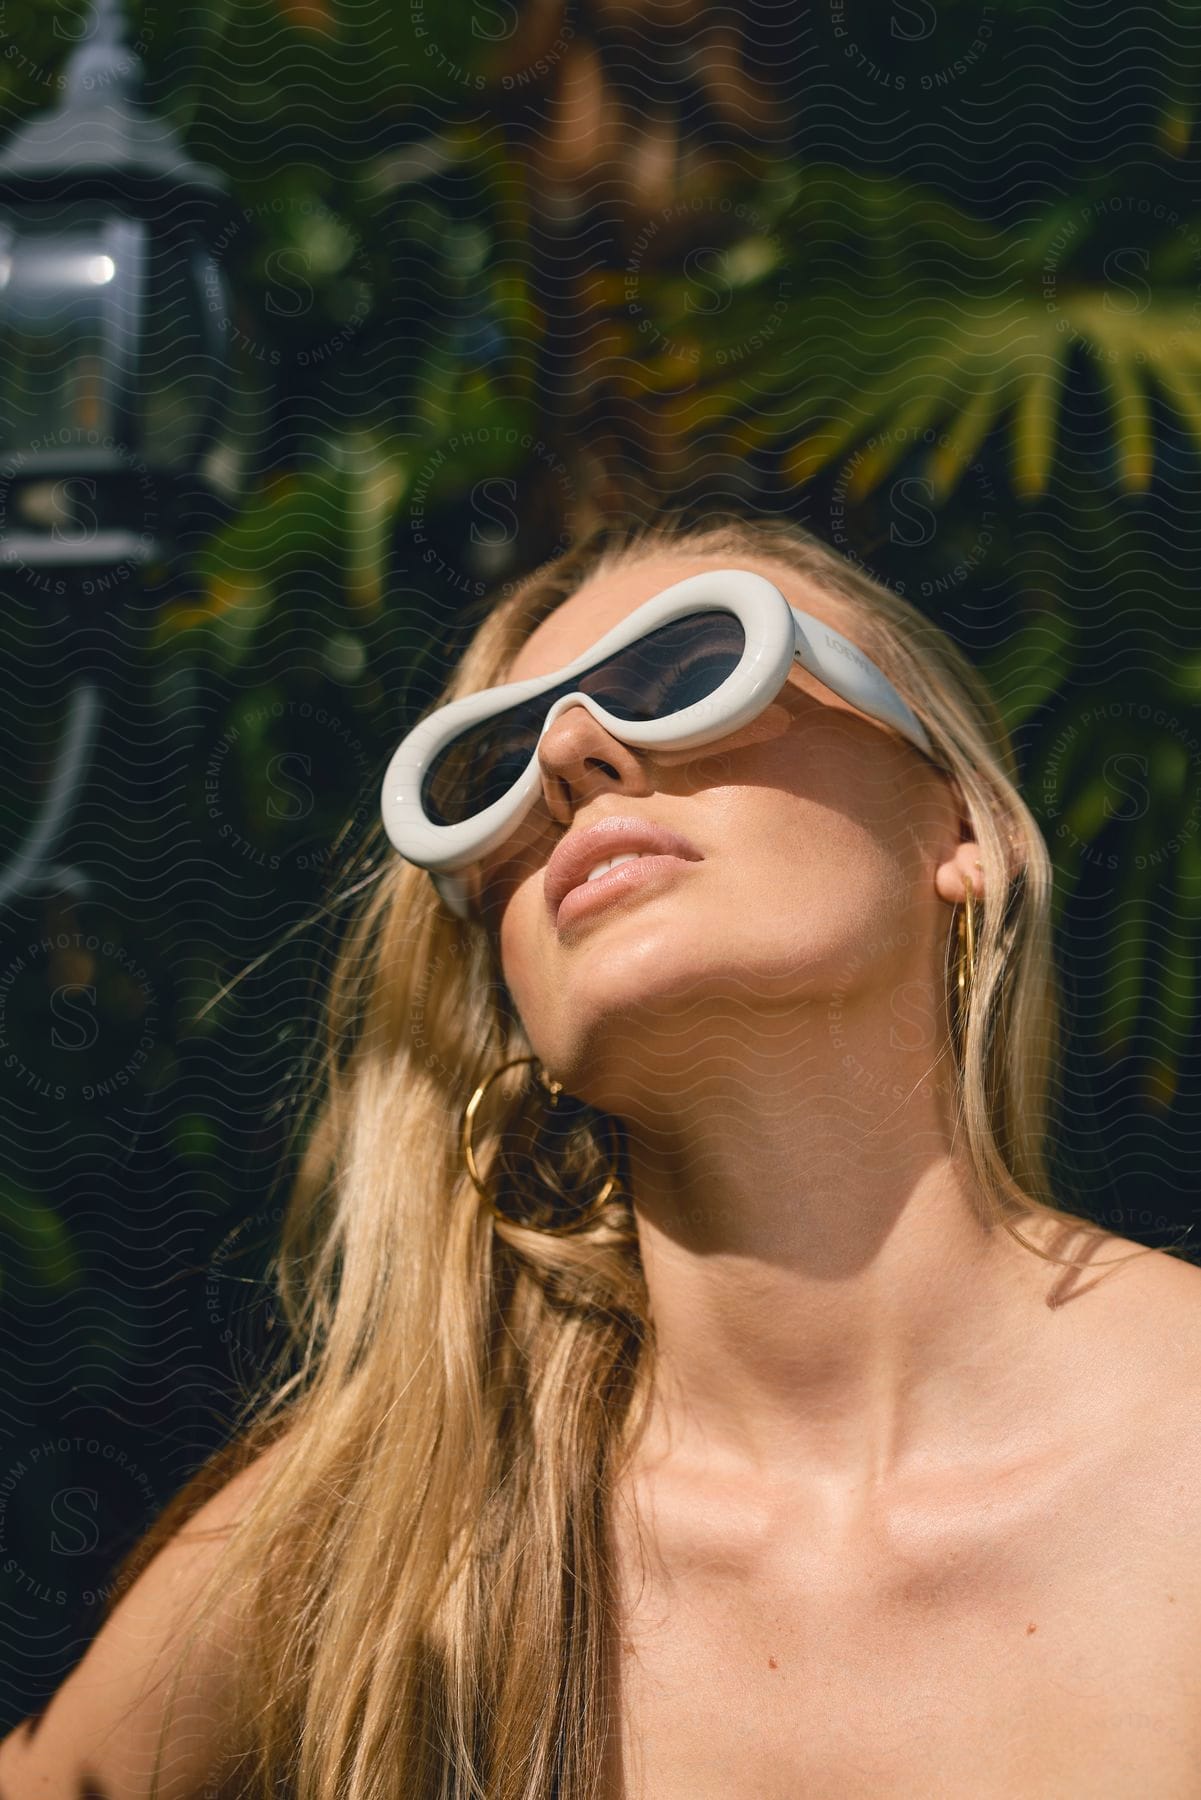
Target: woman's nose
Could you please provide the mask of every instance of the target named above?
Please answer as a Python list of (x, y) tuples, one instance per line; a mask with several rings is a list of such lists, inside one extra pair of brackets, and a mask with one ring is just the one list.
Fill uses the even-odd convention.
[(554, 817), (568, 822), (572, 813), (584, 804), (592, 793), (610, 787), (645, 790), (646, 783), (641, 760), (645, 753), (621, 742), (579, 704), (563, 711), (544, 732), (537, 749), (545, 800)]

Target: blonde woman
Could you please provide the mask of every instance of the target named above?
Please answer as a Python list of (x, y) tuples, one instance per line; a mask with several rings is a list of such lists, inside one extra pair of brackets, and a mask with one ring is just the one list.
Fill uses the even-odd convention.
[(726, 518), (699, 530), (674, 517), (651, 530), (594, 534), (489, 609), (454, 679), (389, 767), (382, 838), (330, 985), (327, 1045), (278, 1266), (295, 1355), (268, 1379), (227, 1453), (187, 1487), (143, 1544), (109, 1620), (45, 1713), (0, 1747), (5, 1797), (290, 1795), (302, 1800), (864, 1800), (866, 1796), (1195, 1800), (1201, 1789), (1201, 1472), (1195, 1414), (1201, 1348), (1198, 1273), (1186, 1259), (1116, 1239), (1054, 1203), (1045, 1162), (1057, 1051), (1046, 848), (1016, 788), (1014, 759), (994, 703), (962, 654), (919, 613), (793, 525)]

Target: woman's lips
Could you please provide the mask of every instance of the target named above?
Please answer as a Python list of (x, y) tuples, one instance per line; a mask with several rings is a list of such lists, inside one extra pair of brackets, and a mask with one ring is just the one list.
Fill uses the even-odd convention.
[(686, 859), (668, 854), (644, 854), (608, 870), (593, 881), (585, 881), (570, 889), (559, 903), (555, 922), (558, 929), (631, 893), (651, 887), (664, 887), (682, 871), (698, 865)]
[(543, 884), (546, 907), (553, 923), (557, 921), (558, 908), (566, 894), (586, 881), (589, 872), (601, 863), (630, 852), (647, 859), (658, 856), (701, 861), (701, 853), (686, 838), (656, 821), (631, 815), (608, 815), (583, 828), (575, 828), (557, 845), (548, 862)]

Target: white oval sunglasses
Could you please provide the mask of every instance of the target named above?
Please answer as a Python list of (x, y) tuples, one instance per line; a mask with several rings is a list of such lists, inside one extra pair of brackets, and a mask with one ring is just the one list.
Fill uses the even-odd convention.
[(517, 828), (543, 789), (536, 747), (558, 715), (578, 704), (620, 741), (638, 748), (692, 749), (731, 734), (762, 713), (782, 689), (795, 659), (840, 698), (895, 730), (937, 766), (944, 767), (925, 729), (891, 682), (859, 648), (825, 622), (792, 606), (774, 583), (750, 571), (724, 568), (684, 579), (647, 600), (578, 657), (552, 673), (490, 688), (441, 705), (410, 730), (391, 757), (382, 787), (381, 810), (386, 835), (402, 858), (428, 871), (444, 903), (460, 918), (469, 918), (469, 887), (455, 875), (498, 846)]

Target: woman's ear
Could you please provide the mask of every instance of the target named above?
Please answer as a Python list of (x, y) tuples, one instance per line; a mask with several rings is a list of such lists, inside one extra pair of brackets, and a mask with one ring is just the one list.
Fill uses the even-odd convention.
[(940, 771), (957, 814), (956, 830), (959, 839), (952, 853), (939, 863), (936, 872), (936, 888), (940, 897), (952, 905), (962, 904), (966, 898), (967, 880), (971, 880), (974, 899), (981, 900), (984, 890), (983, 854), (979, 844), (972, 834), (973, 828), (970, 811), (956, 775), (948, 768)]
[(968, 882), (970, 879), (974, 901), (980, 901), (985, 895), (985, 881), (981, 847), (975, 839), (967, 839), (959, 843), (952, 855), (939, 864), (935, 875), (936, 888), (941, 898), (953, 905), (961, 904), (966, 900)]

